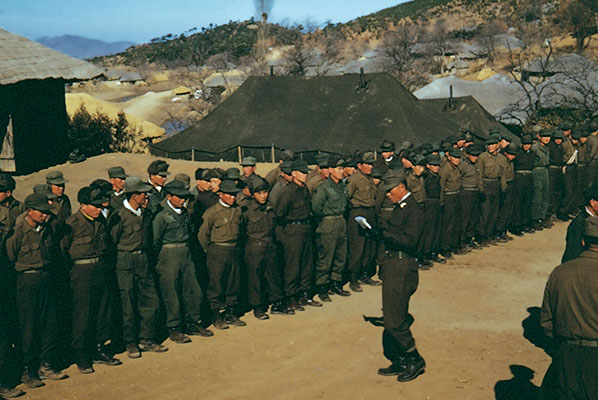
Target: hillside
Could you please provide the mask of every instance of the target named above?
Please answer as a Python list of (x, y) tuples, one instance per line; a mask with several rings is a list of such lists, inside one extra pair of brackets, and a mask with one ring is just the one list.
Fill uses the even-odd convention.
[(119, 53), (125, 50), (129, 47), (136, 44), (128, 41), (106, 42), (75, 35), (63, 35), (54, 37), (42, 37), (36, 40), (39, 43), (68, 55), (78, 58), (85, 59)]

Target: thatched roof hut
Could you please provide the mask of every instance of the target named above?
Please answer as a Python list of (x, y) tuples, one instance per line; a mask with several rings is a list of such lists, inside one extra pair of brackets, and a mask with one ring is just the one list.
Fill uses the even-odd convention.
[(103, 70), (87, 62), (68, 56), (22, 37), (0, 29), (0, 142), (2, 146), (0, 153), (0, 170), (25, 174), (65, 161), (70, 150), (66, 135), (68, 126), (65, 102), (65, 82), (93, 79), (103, 74)]

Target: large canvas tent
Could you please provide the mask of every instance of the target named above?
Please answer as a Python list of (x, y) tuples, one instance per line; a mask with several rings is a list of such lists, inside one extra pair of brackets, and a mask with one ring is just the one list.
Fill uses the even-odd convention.
[(151, 145), (152, 153), (159, 156), (200, 160), (223, 160), (234, 161), (245, 155), (254, 155), (261, 161), (270, 161), (277, 158), (277, 152), (281, 149), (292, 149), (310, 162), (318, 151), (340, 154), (347, 154), (355, 151), (377, 148), (385, 138), (400, 143), (406, 140), (416, 144), (441, 140), (458, 131), (460, 127), (454, 122), (431, 110), (423, 104), (395, 79), (384, 73), (363, 75), (355, 74), (307, 78), (293, 77), (251, 77), (232, 95), (203, 120), (172, 137)]
[(104, 71), (89, 63), (63, 54), (22, 37), (0, 29), (0, 142), (2, 146), (0, 153), (0, 170), (25, 174), (65, 161), (68, 155), (68, 146), (66, 142), (67, 124), (67, 116), (65, 102), (65, 82), (90, 79), (102, 75)]

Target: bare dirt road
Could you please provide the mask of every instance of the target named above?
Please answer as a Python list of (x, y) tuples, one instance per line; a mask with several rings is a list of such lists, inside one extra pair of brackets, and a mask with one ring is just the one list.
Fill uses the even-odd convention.
[[(412, 299), (411, 313), (416, 317), (413, 329), (418, 346), (428, 365), (424, 375), (409, 383), (399, 383), (391, 377), (381, 377), (376, 374), (377, 368), (389, 365), (380, 352), (382, 329), (364, 321), (363, 316), (380, 316), (381, 288), (366, 287), (364, 292), (341, 299), (334, 295), (333, 301), (318, 309), (311, 308), (294, 316), (273, 316), (269, 321), (259, 321), (249, 314), (244, 317), (248, 327), (217, 331), (212, 338), (194, 337), (192, 343), (179, 345), (166, 341), (169, 351), (164, 354), (144, 354), (140, 360), (130, 360), (124, 355), (118, 356), (125, 364), (117, 367), (97, 366), (95, 374), (83, 376), (72, 366), (66, 371), (71, 378), (60, 382), (48, 382), (46, 387), (28, 390), (27, 398), (44, 400), (83, 399), (297, 399), (495, 399), (494, 387), (498, 381), (511, 381), (510, 365), (526, 366), (536, 372), (535, 378), (526, 386), (539, 385), (550, 361), (543, 351), (535, 347), (523, 337), (522, 321), (528, 316), (527, 307), (540, 306), (545, 282), (550, 272), (558, 263), (564, 247), (566, 223), (558, 223), (554, 228), (462, 256), (446, 264), (421, 273), (419, 289)], [(102, 156), (88, 161), (81, 167), (70, 166), (63, 169), (68, 178), (93, 167), (102, 177), (115, 160)], [(192, 163), (174, 162), (173, 172), (192, 172)], [(46, 171), (33, 176), (19, 178), (19, 186), (39, 181)], [(141, 169), (130, 157), (118, 159), (132, 172)], [(66, 189), (76, 198), (75, 184)]]

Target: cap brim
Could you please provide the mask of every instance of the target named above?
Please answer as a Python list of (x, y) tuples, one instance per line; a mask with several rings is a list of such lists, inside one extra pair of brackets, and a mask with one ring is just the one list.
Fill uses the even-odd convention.
[(30, 207), (33, 209), (41, 212), (46, 213), (50, 212), (52, 210), (52, 206), (49, 204), (46, 206), (34, 207)]
[(185, 190), (186, 191), (172, 190), (168, 190), (167, 193), (168, 194), (176, 196), (182, 198), (188, 198), (193, 196), (189, 191)]
[(54, 180), (48, 181), (49, 184), (54, 185), (60, 185), (65, 184), (69, 182), (68, 180), (63, 178), (64, 179)]

